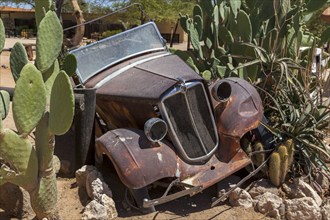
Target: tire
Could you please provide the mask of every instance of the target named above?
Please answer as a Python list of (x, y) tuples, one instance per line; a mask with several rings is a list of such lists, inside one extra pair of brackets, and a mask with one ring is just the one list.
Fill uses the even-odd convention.
[(144, 214), (147, 214), (155, 212), (156, 210), (154, 206), (148, 207), (150, 208), (145, 208), (143, 207), (143, 203), (144, 199), (146, 199), (150, 200), (150, 198), (147, 187), (142, 187), (144, 188), (136, 189), (129, 189), (129, 191), (132, 197), (133, 197), (136, 204), (139, 210), (140, 211)]

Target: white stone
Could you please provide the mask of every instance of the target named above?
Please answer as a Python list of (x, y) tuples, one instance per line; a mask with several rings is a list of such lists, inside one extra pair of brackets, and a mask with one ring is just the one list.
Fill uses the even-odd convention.
[(249, 193), (246, 191), (240, 188), (236, 188), (233, 192), (230, 193), (229, 197), (229, 201), (232, 206), (241, 206), (245, 208), (249, 208), (253, 207), (253, 200)]
[(296, 199), (288, 200), (285, 201), (286, 209), (286, 216), (287, 220), (321, 220), (322, 218), (320, 208), (316, 203), (314, 199), (310, 197), (303, 197), (305, 198), (300, 198)]
[(108, 196), (112, 198), (112, 193), (108, 186), (103, 180), (102, 174), (96, 170), (92, 170), (94, 171), (89, 172), (86, 177), (86, 190), (88, 195), (91, 199), (95, 199), (98, 201), (102, 200), (101, 199), (102, 194), (106, 194)]
[(253, 198), (254, 198), (267, 192), (269, 192), (276, 195), (279, 195), (279, 190), (269, 181), (271, 180), (265, 179), (261, 179), (254, 182), (249, 186), (249, 190), (247, 190), (251, 196)]
[(256, 197), (255, 198), (257, 201), (256, 207), (259, 212), (263, 214), (267, 214), (270, 218), (271, 217), (278, 219), (281, 219), (281, 214), (280, 210), (282, 203), (283, 205), (283, 199), (278, 196), (269, 192), (267, 192), (263, 194)]
[(85, 208), (82, 216), (82, 220), (106, 220), (108, 219), (106, 207), (94, 200), (92, 200)]
[(297, 198), (309, 197), (313, 198), (317, 205), (320, 206), (321, 206), (322, 202), (322, 199), (321, 198), (313, 188), (308, 184), (302, 180), (300, 179), (295, 179), (293, 184), (283, 184), (282, 187), (289, 197), (294, 199)]
[(88, 173), (92, 171), (97, 170), (96, 167), (88, 165), (85, 165), (79, 169), (75, 172), (76, 182), (77, 180), (77, 185), (80, 187), (86, 187), (86, 177)]
[(101, 204), (106, 208), (107, 212), (108, 219), (112, 219), (118, 217), (118, 215), (115, 205), (115, 203), (112, 198), (104, 194), (101, 197)]
[(321, 208), (322, 220), (329, 220), (330, 218), (330, 204), (327, 204)]

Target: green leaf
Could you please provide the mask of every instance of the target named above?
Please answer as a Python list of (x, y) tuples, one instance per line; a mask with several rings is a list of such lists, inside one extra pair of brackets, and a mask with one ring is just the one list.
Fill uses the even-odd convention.
[(28, 59), (25, 48), (22, 43), (18, 42), (17, 41), (13, 47), (10, 54), (10, 66), (14, 80), (17, 81), (20, 75), (20, 73), (24, 66), (29, 62)]
[(221, 25), (219, 27), (219, 40), (223, 42), (224, 43), (228, 44), (232, 44), (234, 41), (234, 39), (231, 33), (225, 26)]
[(242, 10), (238, 12), (237, 19), (237, 23), (238, 23), (240, 27), (238, 32), (241, 37), (241, 39), (245, 42), (251, 42), (252, 40), (252, 28), (251, 23), (249, 17), (246, 12), (245, 12)]
[(235, 18), (236, 18), (239, 10), (241, 6), (241, 0), (229, 0), (229, 4), (232, 12), (233, 13)]
[(212, 76), (212, 73), (208, 70), (207, 70), (202, 73), (202, 77), (206, 80), (211, 80)]
[(194, 26), (195, 26), (199, 36), (199, 40), (202, 40), (203, 36), (203, 21), (201, 16), (197, 15), (195, 15), (193, 20), (194, 22)]
[(0, 52), (2, 51), (5, 45), (5, 29), (2, 19), (0, 19)]
[(196, 4), (193, 9), (193, 15), (194, 17), (198, 15), (199, 16), (202, 18), (203, 18), (203, 13), (202, 8), (198, 5)]
[(5, 119), (8, 114), (9, 110), (10, 102), (10, 96), (8, 92), (4, 90), (0, 90), (0, 116), (2, 120)]
[(46, 91), (42, 76), (40, 72), (36, 68), (33, 64), (28, 63), (22, 69), (20, 77), (17, 81), (13, 98), (13, 117), (17, 128), (20, 134), (24, 133), (27, 134), (31, 132), (36, 126), (43, 115), (45, 110), (46, 102)]
[(37, 27), (38, 27), (41, 21), (44, 17), (45, 16), (45, 12), (48, 12), (51, 6), (52, 2), (51, 0), (36, 0), (35, 3), (35, 14)]
[(68, 74), (69, 77), (71, 77), (76, 73), (77, 65), (77, 60), (75, 56), (76, 55), (70, 54), (68, 54), (65, 58), (64, 62), (62, 67), (64, 71)]
[(36, 51), (36, 64), (38, 68), (41, 72), (44, 72), (51, 67), (57, 58), (61, 50), (62, 46), (63, 36), (63, 32), (62, 27), (57, 17), (56, 13), (52, 11), (48, 11), (46, 15), (40, 23), (36, 43), (37, 50)]
[(330, 38), (330, 27), (328, 27), (321, 35), (321, 39), (319, 43), (319, 45), (322, 45), (328, 42)]
[(321, 8), (327, 3), (328, 3), (328, 0), (309, 0), (306, 6), (307, 10), (307, 13), (309, 13), (317, 10)]
[(49, 126), (50, 132), (56, 135), (61, 135), (67, 132), (70, 127), (71, 126), (74, 114), (74, 97), (70, 80), (66, 73), (62, 70), (57, 76), (54, 82), (51, 93), (49, 117)]

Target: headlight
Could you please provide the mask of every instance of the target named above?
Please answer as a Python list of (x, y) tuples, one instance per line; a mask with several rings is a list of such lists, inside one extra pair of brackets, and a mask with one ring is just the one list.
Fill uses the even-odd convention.
[(146, 122), (144, 126), (144, 131), (148, 139), (153, 142), (158, 142), (162, 140), (166, 135), (168, 130), (167, 125), (164, 120), (163, 120), (159, 118), (152, 118), (147, 121)]
[(232, 91), (231, 89), (231, 85), (227, 82), (221, 82), (219, 83), (213, 87), (211, 92), (214, 99), (219, 102), (227, 102), (230, 96)]

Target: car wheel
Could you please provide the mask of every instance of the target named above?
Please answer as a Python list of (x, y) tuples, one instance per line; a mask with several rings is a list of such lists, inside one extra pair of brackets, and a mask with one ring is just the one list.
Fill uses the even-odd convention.
[[(150, 200), (150, 198), (147, 187), (142, 187), (144, 188), (136, 189), (128, 189), (130, 196), (133, 198), (136, 208), (144, 214), (152, 213), (156, 211), (155, 207), (153, 206), (152, 206), (148, 208), (144, 208), (143, 205), (143, 201), (146, 199)], [(128, 203), (132, 203), (133, 202), (127, 201)], [(129, 201), (129, 198), (128, 199)]]

